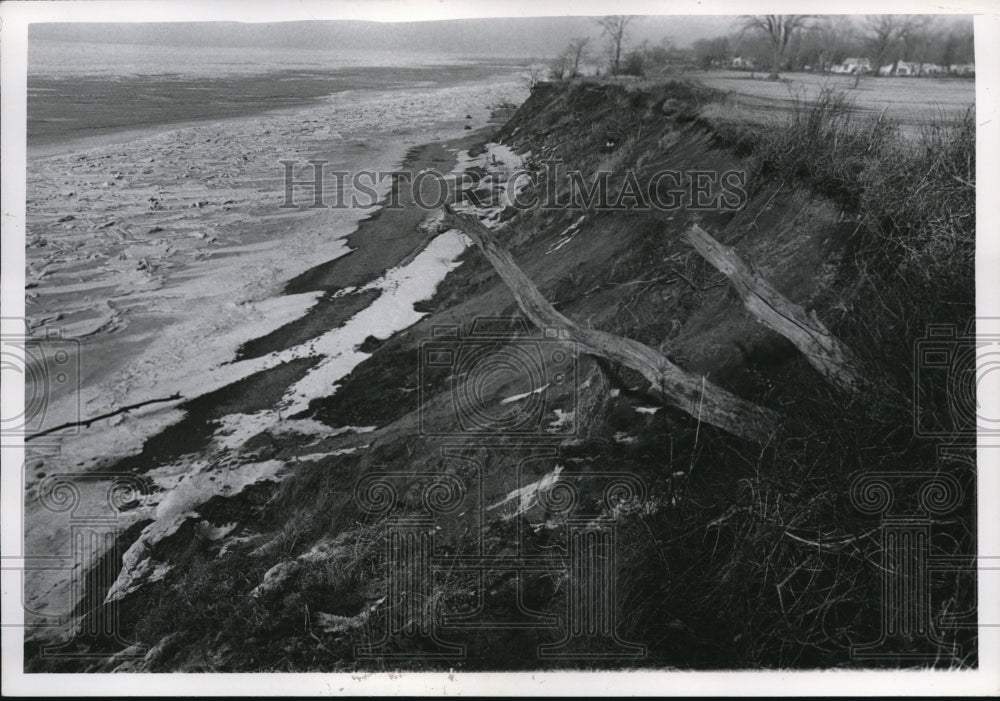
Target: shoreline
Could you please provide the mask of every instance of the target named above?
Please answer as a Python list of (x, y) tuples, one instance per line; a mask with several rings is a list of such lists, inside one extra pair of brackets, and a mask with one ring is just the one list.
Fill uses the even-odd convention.
[[(237, 436), (256, 426), (252, 417), (242, 411), (259, 411), (261, 396), (280, 397), (293, 382), (302, 381), (316, 363), (259, 363), (263, 354), (280, 360), (281, 352), (316, 343), (303, 333), (303, 326), (328, 335), (371, 304), (367, 298), (335, 299), (329, 294), (334, 286), (371, 284), (385, 273), (426, 251), (432, 239), (418, 228), (428, 213), (408, 206), (399, 212), (382, 208), (389, 192), (379, 191), (379, 205), (368, 212), (352, 212), (353, 225), (344, 221), (343, 233), (329, 235), (331, 211), (281, 210), (256, 219), (242, 215), (222, 224), (221, 232), (234, 227), (247, 241), (246, 221), (255, 221), (253, 237), (263, 246), (263, 252), (251, 250), (228, 256), (221, 247), (175, 272), (161, 287), (142, 294), (126, 294), (123, 299), (152, 300), (173, 295), (204, 278), (207, 284), (227, 259), (238, 267), (277, 249), (299, 270), (284, 276), (268, 262), (262, 270), (272, 282), (262, 288), (237, 278), (244, 300), (228, 311), (222, 326), (198, 331), (200, 321), (187, 318), (171, 333), (181, 345), (164, 338), (152, 328), (138, 323), (131, 329), (141, 333), (134, 342), (127, 341), (130, 328), (84, 339), (85, 346), (122, 366), (101, 376), (101, 391), (83, 393), (83, 416), (98, 414), (102, 405), (120, 405), (179, 387), (186, 400), (144, 408), (71, 437), (57, 438), (63, 456), (47, 455), (44, 446), (29, 446), (24, 485), (28, 494), (43, 476), (56, 472), (151, 471), (162, 495), (175, 490), (167, 485), (202, 472), (196, 459), (166, 460), (158, 473), (143, 446), (163, 435), (171, 440), (198, 423), (195, 433), (219, 444), (216, 426), (223, 415), (236, 421)], [(490, 126), (462, 134), (468, 121), (437, 120), (432, 128), (393, 126), (391, 143), (380, 141), (378, 151), (385, 167), (453, 167), (458, 148), (449, 153), (447, 145), (485, 139)], [(67, 532), (29, 500), (26, 506), (26, 552), (52, 552), (60, 549)], [(50, 579), (25, 588), (26, 602), (52, 601), (69, 583)], [(337, 151), (343, 160), (344, 145), (352, 143), (350, 132), (300, 151), (300, 158)], [(185, 365), (169, 359), (178, 351), (212, 367), (207, 375), (183, 376)], [(146, 139), (159, 143), (209, 129), (223, 129), (218, 124), (164, 132)], [(323, 280), (322, 289), (307, 291), (288, 290), (292, 280), (310, 275)], [(321, 240), (330, 248), (319, 263), (302, 266)], [(215, 409), (208, 405), (184, 418), (190, 403), (211, 394)], [(149, 510), (141, 509), (122, 518), (122, 529), (137, 525)], [(372, 147), (362, 144), (353, 149), (366, 165), (372, 165)], [(240, 125), (262, 127), (260, 114), (239, 120)], [(209, 349), (192, 348), (192, 339), (211, 338)], [(123, 360), (119, 354), (129, 344), (133, 360)], [(198, 317), (194, 306), (172, 303), (178, 312), (186, 307)], [(214, 283), (202, 292), (218, 298)], [(256, 353), (240, 353), (257, 343)], [(106, 390), (119, 385), (124, 393)], [(262, 368), (248, 376), (247, 368)], [(289, 255), (289, 247), (303, 255)], [(231, 387), (240, 397), (227, 395)], [(45, 629), (33, 632), (45, 638)], [(441, 140), (442, 131), (453, 135)], [(315, 109), (296, 114), (315, 114)], [(184, 449), (185, 440), (174, 445)]]
[[(199, 274), (218, 280), (220, 261), (225, 271), (244, 263), (271, 268), (276, 255), (288, 273), (284, 280), (277, 268), (267, 284), (277, 293), (300, 275), (357, 247), (362, 237), (352, 236), (363, 221), (384, 214), (379, 206), (358, 210), (278, 209), (283, 188), (278, 160), (289, 157), (303, 163), (312, 157), (331, 161), (330, 168), (391, 170), (399, 168), (414, 145), (441, 140), (447, 131), (459, 136), (468, 122), (463, 119), (434, 119), (430, 125), (412, 124), (399, 117), (380, 131), (385, 135), (375, 141), (355, 123), (352, 131), (330, 128), (323, 116), (341, 108), (326, 105), (288, 115), (250, 116), (225, 122), (140, 135), (143, 140), (110, 144), (51, 158), (29, 173), (28, 276), (29, 317), (35, 325), (54, 321), (72, 337), (82, 333), (87, 344), (106, 323), (126, 324), (131, 313), (164, 312), (162, 298), (193, 293), (201, 297), (214, 298), (216, 290), (196, 285)], [(353, 122), (368, 123), (407, 103), (407, 95), (432, 101), (438, 91), (423, 90), (373, 100), (370, 120), (363, 114)], [(315, 264), (275, 249), (300, 240), (302, 253), (327, 255)], [(232, 173), (218, 171), (240, 161), (252, 160)], [(384, 199), (390, 184), (378, 183), (378, 200)], [(103, 164), (116, 161), (129, 164), (123, 172)], [(65, 184), (77, 181), (86, 191), (69, 190)], [(111, 309), (101, 317), (102, 299), (107, 299)], [(363, 256), (352, 256), (348, 267), (356, 267)], [(136, 153), (151, 152), (155, 157), (142, 160)], [(245, 299), (261, 299), (261, 294), (241, 295)], [(208, 142), (205, 148), (181, 145)], [(450, 90), (476, 89), (462, 84)], [(486, 122), (486, 112), (474, 121)], [(105, 264), (85, 263), (96, 258)], [(54, 175), (45, 181), (44, 170)]]
[(366, 95), (424, 88), (435, 90), (517, 76), (520, 66), (493, 61), (481, 60), (399, 66), (389, 69), (369, 65), (302, 68), (280, 68), (271, 72), (243, 74), (222, 72), (218, 75), (179, 74), (117, 76), (87, 73), (73, 77), (42, 72), (29, 74), (27, 147), (29, 156), (40, 157), (73, 149), (131, 139), (163, 131), (223, 121), (284, 114), (291, 115), (332, 102), (345, 95)]

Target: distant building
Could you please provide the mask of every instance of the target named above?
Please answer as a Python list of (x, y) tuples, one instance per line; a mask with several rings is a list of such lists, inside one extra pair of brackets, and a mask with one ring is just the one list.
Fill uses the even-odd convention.
[(842, 74), (851, 74), (871, 72), (872, 68), (869, 58), (850, 57), (845, 59), (841, 64), (834, 64), (831, 68), (831, 72)]
[(974, 64), (964, 64), (960, 65), (954, 64), (948, 67), (928, 62), (919, 62), (899, 60), (895, 63), (879, 67), (879, 74), (885, 76), (893, 75), (898, 76), (928, 76), (941, 75), (947, 73), (966, 75), (969, 70), (974, 75)]
[(753, 70), (757, 67), (754, 59), (737, 56), (731, 60), (730, 65), (734, 68), (749, 70)]

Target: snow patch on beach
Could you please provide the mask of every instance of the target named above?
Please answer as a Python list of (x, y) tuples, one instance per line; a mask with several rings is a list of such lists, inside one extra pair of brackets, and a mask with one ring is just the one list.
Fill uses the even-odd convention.
[(477, 198), (484, 192), (492, 193), (485, 204), (480, 201), (479, 206), (465, 200), (455, 203), (454, 210), (464, 213), (475, 214), (488, 229), (499, 225), (503, 210), (517, 201), (519, 193), (530, 182), (530, 178), (524, 176), (524, 159), (530, 156), (530, 151), (521, 156), (505, 145), (494, 143), (488, 143), (484, 151), (476, 156), (471, 156), (468, 150), (459, 151), (456, 164), (447, 178), (454, 179), (474, 168), (480, 169), (483, 173), (476, 184)]
[(164, 538), (174, 534), (186, 520), (197, 515), (197, 508), (215, 496), (230, 496), (238, 494), (249, 486), (265, 480), (278, 479), (285, 463), (279, 460), (268, 461), (234, 466), (227, 470), (219, 470), (216, 465), (202, 461), (193, 466), (193, 470), (175, 481), (170, 479), (158, 480), (158, 484), (166, 490), (166, 496), (156, 507), (154, 521), (145, 528), (137, 539), (124, 554), (122, 570), (106, 596), (105, 602), (120, 599), (143, 584), (161, 563), (157, 562), (152, 554), (152, 547)]
[(506, 145), (495, 143), (490, 143), (486, 145), (486, 153), (485, 158), (487, 165), (491, 168), (499, 168), (507, 178), (508, 178), (524, 167), (524, 160), (527, 155), (523, 156), (517, 154), (513, 149)]
[(558, 241), (550, 247), (546, 254), (547, 255), (552, 253), (560, 249), (571, 241), (572, 241), (578, 231), (580, 226), (586, 218), (586, 214), (580, 217), (565, 230), (561, 233)]
[(284, 419), (278, 426), (274, 428), (274, 432), (279, 435), (292, 433), (309, 436), (319, 436), (323, 438), (348, 433), (369, 433), (375, 430), (377, 426), (352, 426), (332, 427), (313, 419)]
[(343, 448), (327, 452), (319, 453), (314, 453), (298, 456), (294, 459), (301, 462), (316, 462), (332, 456), (338, 456), (352, 454), (358, 450), (368, 448), (372, 444), (364, 444), (366, 445)]
[(554, 420), (549, 425), (548, 432), (553, 433), (558, 431), (566, 426), (571, 426), (573, 421), (575, 420), (575, 411), (564, 411), (557, 408), (552, 410), (556, 415)]
[(194, 472), (182, 476), (176, 483), (163, 485), (167, 490), (167, 496), (157, 505), (155, 514), (156, 520), (145, 529), (144, 536), (152, 544), (173, 532), (188, 517), (193, 516), (196, 508), (213, 496), (228, 496), (240, 493), (244, 488), (261, 481), (275, 478), (286, 464), (281, 460), (269, 460), (263, 462), (243, 464), (223, 470), (210, 463), (200, 463)]
[(540, 393), (544, 391), (548, 388), (549, 384), (548, 383), (534, 390), (521, 394), (515, 395), (502, 399), (500, 403), (504, 405), (519, 401), (529, 397), (534, 394)]
[(536, 502), (539, 494), (550, 488), (559, 481), (559, 476), (563, 469), (562, 466), (556, 466), (553, 471), (540, 479), (523, 487), (512, 491), (502, 500), (486, 507), (487, 511), (499, 508), (511, 502), (517, 502), (517, 506), (514, 511), (503, 516), (504, 521), (510, 520), (530, 510)]
[(407, 265), (390, 270), (382, 278), (361, 289), (377, 289), (383, 292), (371, 305), (354, 316), (342, 327), (324, 335), (309, 343), (311, 353), (325, 356), (326, 360), (312, 370), (289, 391), (284, 401), (284, 409), (292, 414), (304, 411), (311, 400), (330, 395), (338, 382), (371, 355), (356, 350), (369, 335), (384, 340), (417, 322), (427, 314), (414, 309), (414, 303), (430, 298), (446, 275), (460, 264), (457, 259), (469, 244), (468, 238), (456, 230), (449, 230), (432, 240), (424, 250)]

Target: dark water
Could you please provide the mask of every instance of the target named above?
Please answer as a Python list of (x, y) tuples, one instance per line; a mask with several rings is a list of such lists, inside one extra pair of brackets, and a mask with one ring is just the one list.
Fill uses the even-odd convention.
[(480, 62), (428, 67), (359, 67), (327, 70), (282, 70), (260, 75), (235, 75), (219, 77), (193, 77), (176, 74), (133, 76), (84, 76), (62, 77), (28, 75), (27, 140), (29, 145), (45, 145), (67, 140), (159, 125), (251, 115), (275, 109), (307, 105), (320, 98), (347, 90), (387, 89), (425, 84), (429, 87), (450, 85), (515, 71), (521, 63), (517, 61), (490, 60)]

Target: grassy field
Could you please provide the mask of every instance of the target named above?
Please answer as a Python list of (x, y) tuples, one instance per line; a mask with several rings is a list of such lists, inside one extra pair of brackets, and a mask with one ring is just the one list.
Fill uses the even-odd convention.
[(975, 102), (975, 82), (970, 79), (941, 78), (863, 77), (855, 89), (853, 76), (805, 73), (784, 73), (780, 81), (767, 80), (764, 73), (757, 73), (752, 79), (750, 73), (735, 71), (694, 72), (690, 77), (708, 88), (729, 93), (731, 107), (742, 111), (744, 117), (760, 122), (777, 113), (784, 113), (798, 101), (812, 102), (825, 89), (842, 90), (858, 111), (886, 114), (908, 132), (928, 123), (960, 119)]

